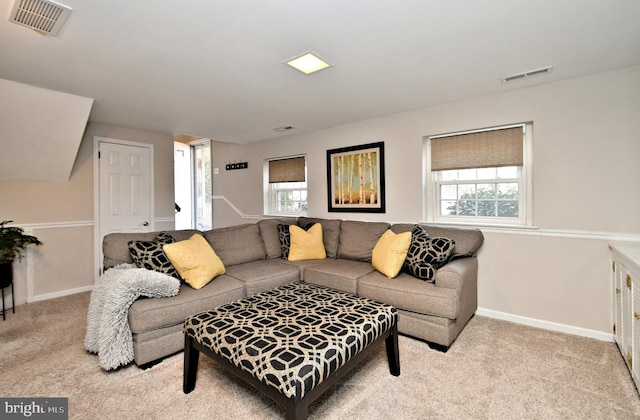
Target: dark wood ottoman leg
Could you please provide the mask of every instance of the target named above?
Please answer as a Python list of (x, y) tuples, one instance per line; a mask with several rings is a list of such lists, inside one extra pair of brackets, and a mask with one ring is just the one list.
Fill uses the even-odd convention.
[(285, 405), (286, 413), (286, 420), (303, 420), (307, 419), (307, 406), (306, 402), (300, 401), (295, 402), (291, 401)]
[(390, 373), (395, 376), (400, 376), (399, 348), (398, 341), (398, 336), (397, 323), (391, 327), (390, 335), (385, 341)]
[(193, 340), (189, 335), (185, 335), (184, 363), (183, 380), (183, 392), (187, 394), (194, 390), (196, 382), (197, 373), (199, 357), (200, 352), (193, 346)]

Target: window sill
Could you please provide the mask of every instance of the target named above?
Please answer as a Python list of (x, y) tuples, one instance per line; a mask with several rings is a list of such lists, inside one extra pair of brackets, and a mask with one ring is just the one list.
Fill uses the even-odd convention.
[(514, 231), (538, 231), (541, 229), (537, 226), (530, 225), (510, 224), (501, 224), (481, 223), (453, 221), (441, 221), (421, 221), (420, 223), (436, 225), (451, 226), (471, 227), (475, 227), (487, 231), (496, 231), (496, 232), (513, 230)]

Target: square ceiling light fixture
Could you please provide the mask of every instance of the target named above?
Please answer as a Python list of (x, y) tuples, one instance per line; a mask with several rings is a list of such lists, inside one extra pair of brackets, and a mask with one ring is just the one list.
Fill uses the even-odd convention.
[(334, 66), (325, 60), (321, 58), (315, 53), (309, 51), (285, 61), (285, 65), (286, 64), (308, 75), (316, 72), (322, 70), (332, 67)]

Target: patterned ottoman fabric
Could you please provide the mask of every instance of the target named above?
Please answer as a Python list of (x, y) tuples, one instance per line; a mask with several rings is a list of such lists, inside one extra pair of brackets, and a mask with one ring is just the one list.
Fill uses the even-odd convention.
[(185, 333), (212, 351), (266, 384), (277, 389), (288, 398), (298, 400), (337, 370), (397, 322), (397, 311), (394, 307), (350, 294), (316, 285), (300, 282), (276, 288), (187, 318), (184, 329)]

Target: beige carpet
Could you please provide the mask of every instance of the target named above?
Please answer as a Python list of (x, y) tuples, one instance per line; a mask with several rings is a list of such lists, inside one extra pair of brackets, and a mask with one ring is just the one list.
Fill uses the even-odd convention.
[[(390, 374), (383, 345), (309, 408), (309, 418), (314, 419), (630, 419), (640, 418), (640, 398), (615, 344), (532, 328), (483, 317), (475, 316), (447, 353), (432, 351), (425, 343), (400, 336), (401, 377)], [(15, 314), (8, 313), (6, 322), (0, 321), (0, 397), (69, 397), (70, 419), (275, 419), (284, 417), (284, 410), (225, 372), (206, 357), (202, 356), (195, 390), (189, 396), (182, 393), (182, 354), (176, 355), (145, 371), (131, 365), (113, 372), (104, 372), (98, 366), (97, 357), (82, 350), (89, 293), (19, 306)]]

